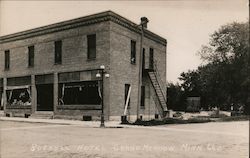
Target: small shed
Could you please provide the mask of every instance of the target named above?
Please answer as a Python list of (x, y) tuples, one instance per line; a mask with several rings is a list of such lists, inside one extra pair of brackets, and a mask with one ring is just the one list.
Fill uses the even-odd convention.
[(200, 110), (200, 97), (187, 97), (187, 106), (186, 111), (189, 112), (199, 112)]

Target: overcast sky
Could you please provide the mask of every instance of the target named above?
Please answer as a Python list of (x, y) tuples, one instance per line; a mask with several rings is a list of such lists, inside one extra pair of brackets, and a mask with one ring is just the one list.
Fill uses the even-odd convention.
[(248, 20), (248, 0), (193, 0), (149, 1), (76, 1), (2, 1), (0, 0), (0, 36), (5, 35), (54, 23), (75, 18), (108, 10), (111, 10), (131, 20), (136, 23), (140, 24), (140, 17), (145, 16), (149, 19), (148, 29), (157, 34), (158, 34), (167, 39), (168, 43), (167, 50), (167, 81), (172, 82), (176, 82), (181, 72), (197, 68), (202, 62), (196, 54), (202, 44), (208, 43), (210, 33), (211, 34), (222, 25), (235, 21), (244, 22)]

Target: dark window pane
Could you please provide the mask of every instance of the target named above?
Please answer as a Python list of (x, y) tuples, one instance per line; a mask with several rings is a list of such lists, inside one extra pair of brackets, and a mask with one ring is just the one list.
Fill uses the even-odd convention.
[(87, 54), (88, 52), (87, 57), (89, 59), (95, 59), (96, 57), (96, 35), (95, 34), (93, 35), (88, 35), (87, 38), (88, 50)]
[(13, 89), (15, 90), (7, 91), (7, 95), (8, 99), (7, 97), (8, 104), (15, 105), (30, 105), (31, 103), (30, 95), (29, 90), (30, 89)]
[(30, 85), (31, 83), (31, 76), (25, 76), (21, 77), (15, 77), (7, 78), (7, 86), (15, 86)]
[(34, 65), (34, 46), (30, 46), (29, 48), (28, 46), (28, 65), (29, 67), (33, 67)]
[(136, 62), (136, 42), (131, 40), (131, 64), (135, 64)]
[(150, 53), (149, 60), (150, 64), (149, 62), (149, 68), (152, 69), (154, 68), (154, 49), (152, 48), (150, 48)]
[(62, 41), (56, 41), (55, 44), (55, 64), (61, 64), (62, 60)]
[(100, 105), (101, 101), (101, 99), (99, 95), (99, 91), (98, 82), (96, 81), (85, 81), (83, 82), (79, 82), (60, 84), (59, 87), (59, 103), (62, 105)]
[(10, 52), (11, 51), (7, 50), (5, 52), (5, 69), (8, 70), (10, 66)]
[(141, 107), (145, 107), (145, 86), (141, 86)]

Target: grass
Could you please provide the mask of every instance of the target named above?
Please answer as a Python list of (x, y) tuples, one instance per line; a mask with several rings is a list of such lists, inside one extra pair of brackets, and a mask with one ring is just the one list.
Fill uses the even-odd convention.
[(223, 118), (230, 117), (224, 114), (212, 114), (209, 116), (207, 117), (214, 118)]
[(149, 126), (153, 126), (169, 124), (181, 124), (198, 123), (204, 123), (213, 121), (208, 118), (193, 118), (186, 120), (179, 119), (173, 118), (165, 118), (167, 119), (159, 120), (148, 120), (150, 121), (137, 120), (136, 122), (132, 123), (123, 123), (126, 124), (134, 125)]
[(219, 117), (210, 116), (202, 117), (199, 116), (185, 120), (177, 118), (166, 118), (162, 120), (154, 120), (156, 119), (146, 121), (140, 120), (135, 121), (137, 122), (132, 123), (126, 122), (122, 124), (125, 124), (133, 125), (148, 126), (155, 126), (159, 125), (174, 124), (182, 124), (199, 123), (216, 122), (221, 122), (238, 121), (245, 121), (250, 120), (250, 116), (249, 115), (235, 116), (231, 116), (219, 115)]
[(217, 121), (224, 121), (222, 122), (233, 121), (249, 121), (250, 120), (250, 116), (248, 115), (242, 115), (240, 116), (223, 117), (221, 118)]

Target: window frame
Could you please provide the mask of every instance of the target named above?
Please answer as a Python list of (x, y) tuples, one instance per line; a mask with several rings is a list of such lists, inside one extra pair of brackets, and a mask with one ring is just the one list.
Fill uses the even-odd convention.
[(143, 84), (141, 87), (141, 100), (140, 107), (143, 109), (145, 109), (145, 87)]
[(55, 41), (54, 44), (54, 63), (55, 65), (60, 64), (62, 64), (62, 40), (57, 40), (59, 41)]
[(136, 41), (135, 40), (131, 40), (131, 49), (130, 62), (132, 64), (136, 64)]
[(150, 47), (149, 50), (149, 69), (154, 69), (154, 48)]
[(9, 70), (10, 68), (10, 50), (5, 50), (4, 53), (4, 64), (5, 70)]
[(34, 45), (30, 46), (28, 48), (28, 67), (34, 67), (34, 62), (35, 58), (34, 60), (35, 54), (35, 50)]
[(97, 49), (96, 49), (97, 47), (96, 42), (97, 44), (96, 38), (96, 34), (89, 34), (91, 35), (87, 35), (87, 58), (88, 60), (92, 60), (96, 59)]

